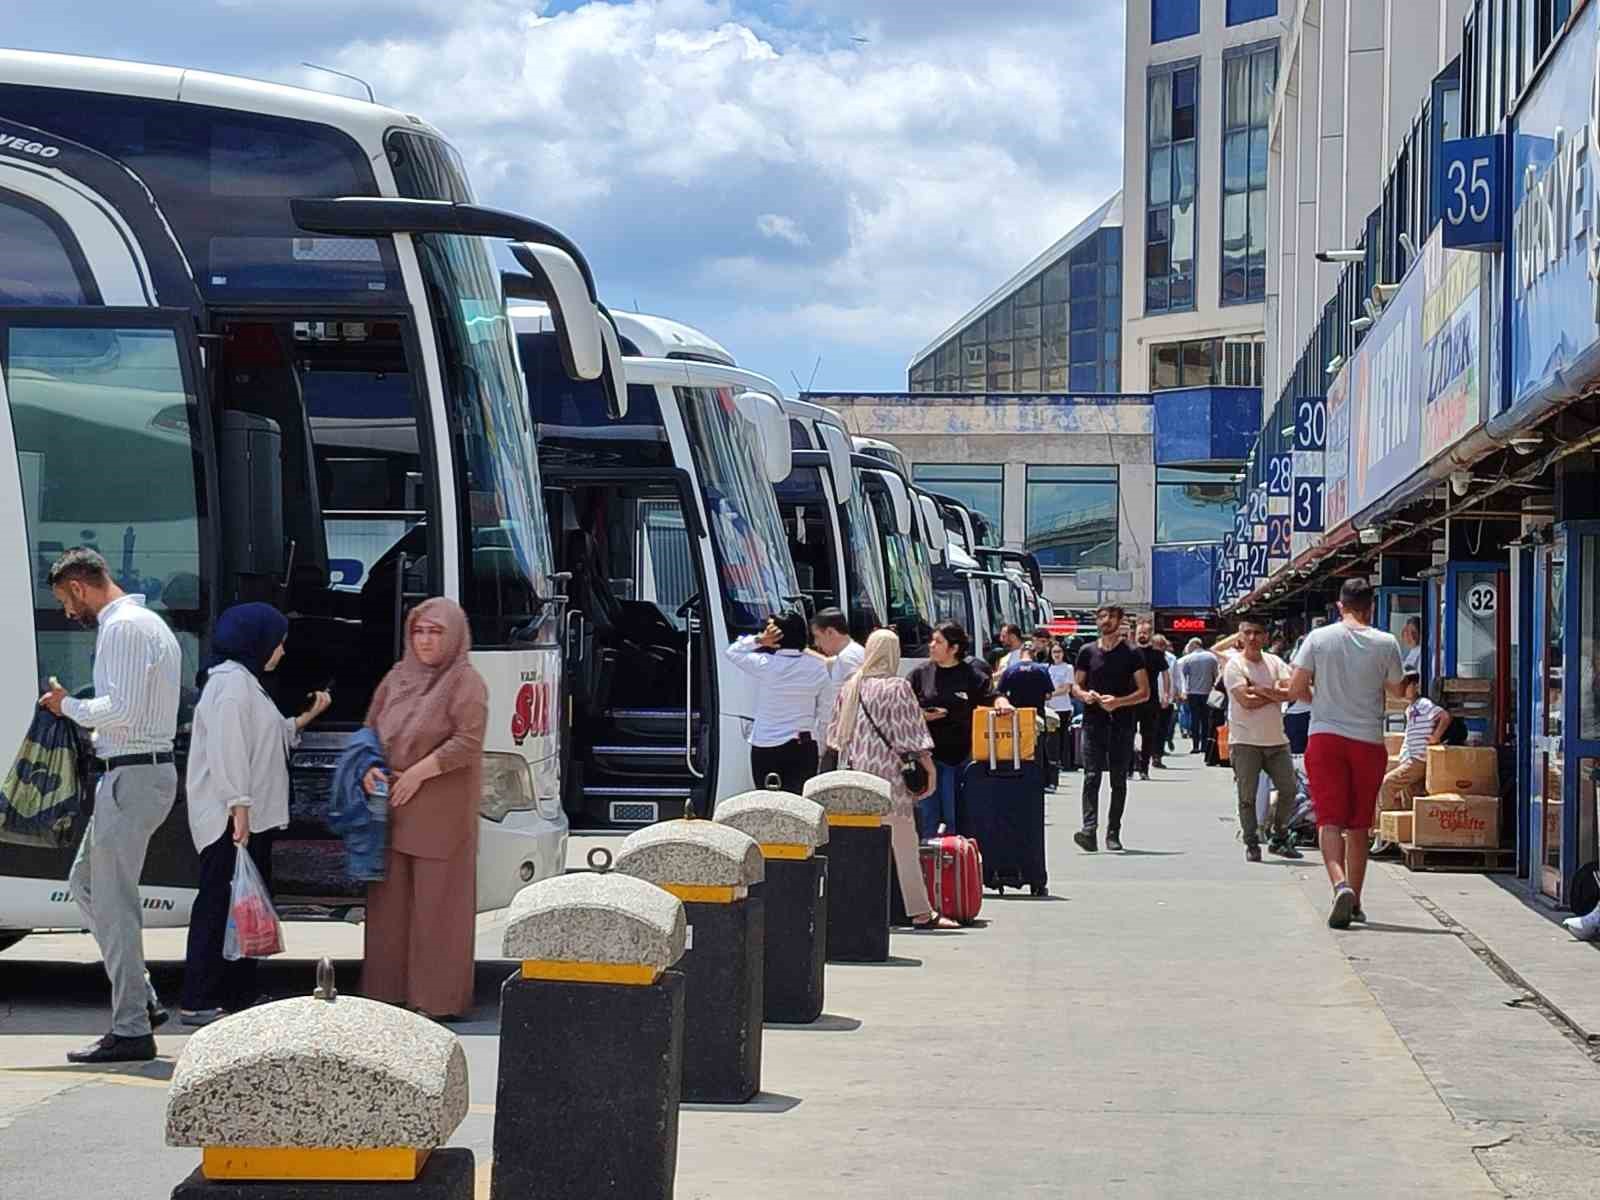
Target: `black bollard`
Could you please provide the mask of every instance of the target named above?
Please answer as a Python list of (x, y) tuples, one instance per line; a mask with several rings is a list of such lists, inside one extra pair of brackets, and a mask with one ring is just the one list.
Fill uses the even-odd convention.
[(764, 909), (764, 1020), (770, 1023), (809, 1024), (821, 1016), (824, 1005), (827, 916), (828, 859), (817, 850), (829, 837), (825, 814), (819, 805), (789, 793), (766, 789), (726, 799), (717, 805), (716, 820), (744, 832), (759, 844), (765, 861), (765, 881), (759, 889)]
[(682, 1098), (692, 1102), (740, 1104), (759, 1092), (763, 1014), (764, 902), (750, 889), (764, 880), (764, 861), (757, 843), (737, 830), (708, 820), (667, 821), (636, 831), (623, 841), (616, 858), (617, 870), (651, 881), (682, 900), (689, 932), (679, 968), (685, 977), (685, 1023)]
[(828, 854), (829, 905), (826, 944), (826, 959), (831, 962), (883, 962), (889, 959), (890, 881), (890, 831), (883, 821), (891, 806), (890, 786), (878, 777), (861, 772), (841, 771), (817, 776), (805, 784), (806, 797), (824, 806), (829, 827)]
[(686, 933), (683, 906), (672, 896), (640, 879), (614, 874), (569, 874), (526, 887), (512, 902), (502, 952), (523, 964), (503, 985), (491, 1196), (497, 1200), (565, 1200), (573, 1196), (663, 1200), (674, 1193), (684, 1039), (684, 978), (669, 968), (682, 954)]

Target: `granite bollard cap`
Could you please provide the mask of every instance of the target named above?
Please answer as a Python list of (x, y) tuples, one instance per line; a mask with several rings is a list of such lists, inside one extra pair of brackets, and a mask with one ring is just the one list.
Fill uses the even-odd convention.
[(451, 1031), (405, 1009), (357, 997), (305, 997), (274, 1002), (245, 1010), (197, 1031), (189, 1039), (173, 1073), (167, 1106), (166, 1141), (171, 1146), (362, 1149), (408, 1147), (427, 1150), (445, 1145), (468, 1111), (468, 1068), (459, 1040)]
[(890, 784), (876, 775), (858, 771), (842, 770), (818, 775), (807, 781), (804, 787), (804, 797), (821, 805), (829, 815), (886, 815), (892, 808)]
[(705, 820), (673, 820), (636, 830), (621, 843), (616, 859), (617, 870), (668, 888), (746, 888), (765, 879), (765, 861), (758, 843), (732, 826)]
[(604, 874), (576, 873), (543, 880), (522, 889), (510, 904), (502, 951), (507, 957), (528, 962), (648, 966), (651, 978), (680, 959), (685, 949), (685, 918), (682, 904), (675, 896), (642, 879), (613, 872)]
[(759, 789), (718, 802), (715, 814), (716, 821), (740, 830), (765, 848), (773, 845), (801, 846), (811, 851), (827, 843), (829, 834), (825, 810), (815, 802), (787, 792)]

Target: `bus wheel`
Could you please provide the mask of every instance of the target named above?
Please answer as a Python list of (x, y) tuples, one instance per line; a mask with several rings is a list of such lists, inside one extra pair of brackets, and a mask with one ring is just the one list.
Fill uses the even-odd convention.
[(16, 944), (31, 932), (27, 930), (0, 930), (0, 953)]

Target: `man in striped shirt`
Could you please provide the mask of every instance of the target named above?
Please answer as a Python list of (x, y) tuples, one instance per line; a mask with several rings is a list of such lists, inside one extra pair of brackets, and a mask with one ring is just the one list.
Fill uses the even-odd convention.
[(1414, 672), (1405, 674), (1403, 681), (1407, 699), (1405, 736), (1398, 764), (1385, 775), (1380, 791), (1380, 811), (1409, 808), (1426, 778), (1427, 747), (1440, 743), (1452, 719), (1451, 714), (1421, 694), (1420, 675)]
[(72, 699), (54, 678), (40, 705), (93, 732), (94, 751), (101, 771), (93, 812), (69, 875), (69, 886), (101, 951), (111, 985), (113, 1016), (111, 1031), (88, 1048), (67, 1054), (76, 1063), (143, 1061), (155, 1058), (154, 1026), (164, 1019), (144, 964), (139, 883), (150, 838), (170, 812), (178, 790), (173, 750), (179, 701), (181, 652), (167, 623), (145, 607), (145, 597), (127, 594), (113, 581), (105, 560), (94, 550), (79, 548), (67, 551), (51, 568), (48, 583), (69, 618), (97, 628), (93, 673), (94, 698)]

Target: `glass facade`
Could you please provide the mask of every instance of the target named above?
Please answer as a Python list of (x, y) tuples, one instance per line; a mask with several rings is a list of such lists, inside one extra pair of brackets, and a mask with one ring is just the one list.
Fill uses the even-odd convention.
[(1119, 475), (1117, 466), (1028, 466), (1026, 480), (1026, 549), (1035, 554), (1043, 571), (1062, 572), (1095, 567), (1114, 569), (1118, 566)]
[(1264, 342), (1253, 340), (1226, 340), (1213, 338), (1154, 344), (1150, 349), (1149, 379), (1152, 390), (1202, 386), (1260, 387), (1264, 365)]
[(1222, 198), (1223, 207), (1221, 293), (1222, 304), (1255, 303), (1264, 300), (1266, 267), (1268, 127), (1276, 81), (1277, 49), (1276, 44), (1244, 49), (1224, 56)]
[(1227, 0), (1226, 13), (1226, 23), (1229, 27), (1276, 16), (1278, 12), (1278, 0)]
[(1219, 542), (1234, 528), (1234, 517), (1239, 497), (1238, 466), (1221, 467), (1158, 467), (1156, 477), (1156, 543), (1191, 542)]
[(1195, 258), (1199, 66), (1193, 60), (1152, 67), (1148, 82), (1148, 118), (1145, 253), (1145, 313), (1150, 314), (1192, 310), (1195, 306)]
[(1201, 0), (1151, 0), (1151, 43), (1159, 43), (1193, 35), (1199, 32)]
[(913, 481), (927, 491), (956, 499), (984, 517), (995, 530), (1003, 529), (1004, 464), (948, 464), (926, 463), (913, 466)]
[(1006, 297), (973, 319), (965, 328), (912, 365), (908, 382), (909, 392), (988, 393), (1113, 393), (1120, 390), (1122, 228), (1100, 227)]

